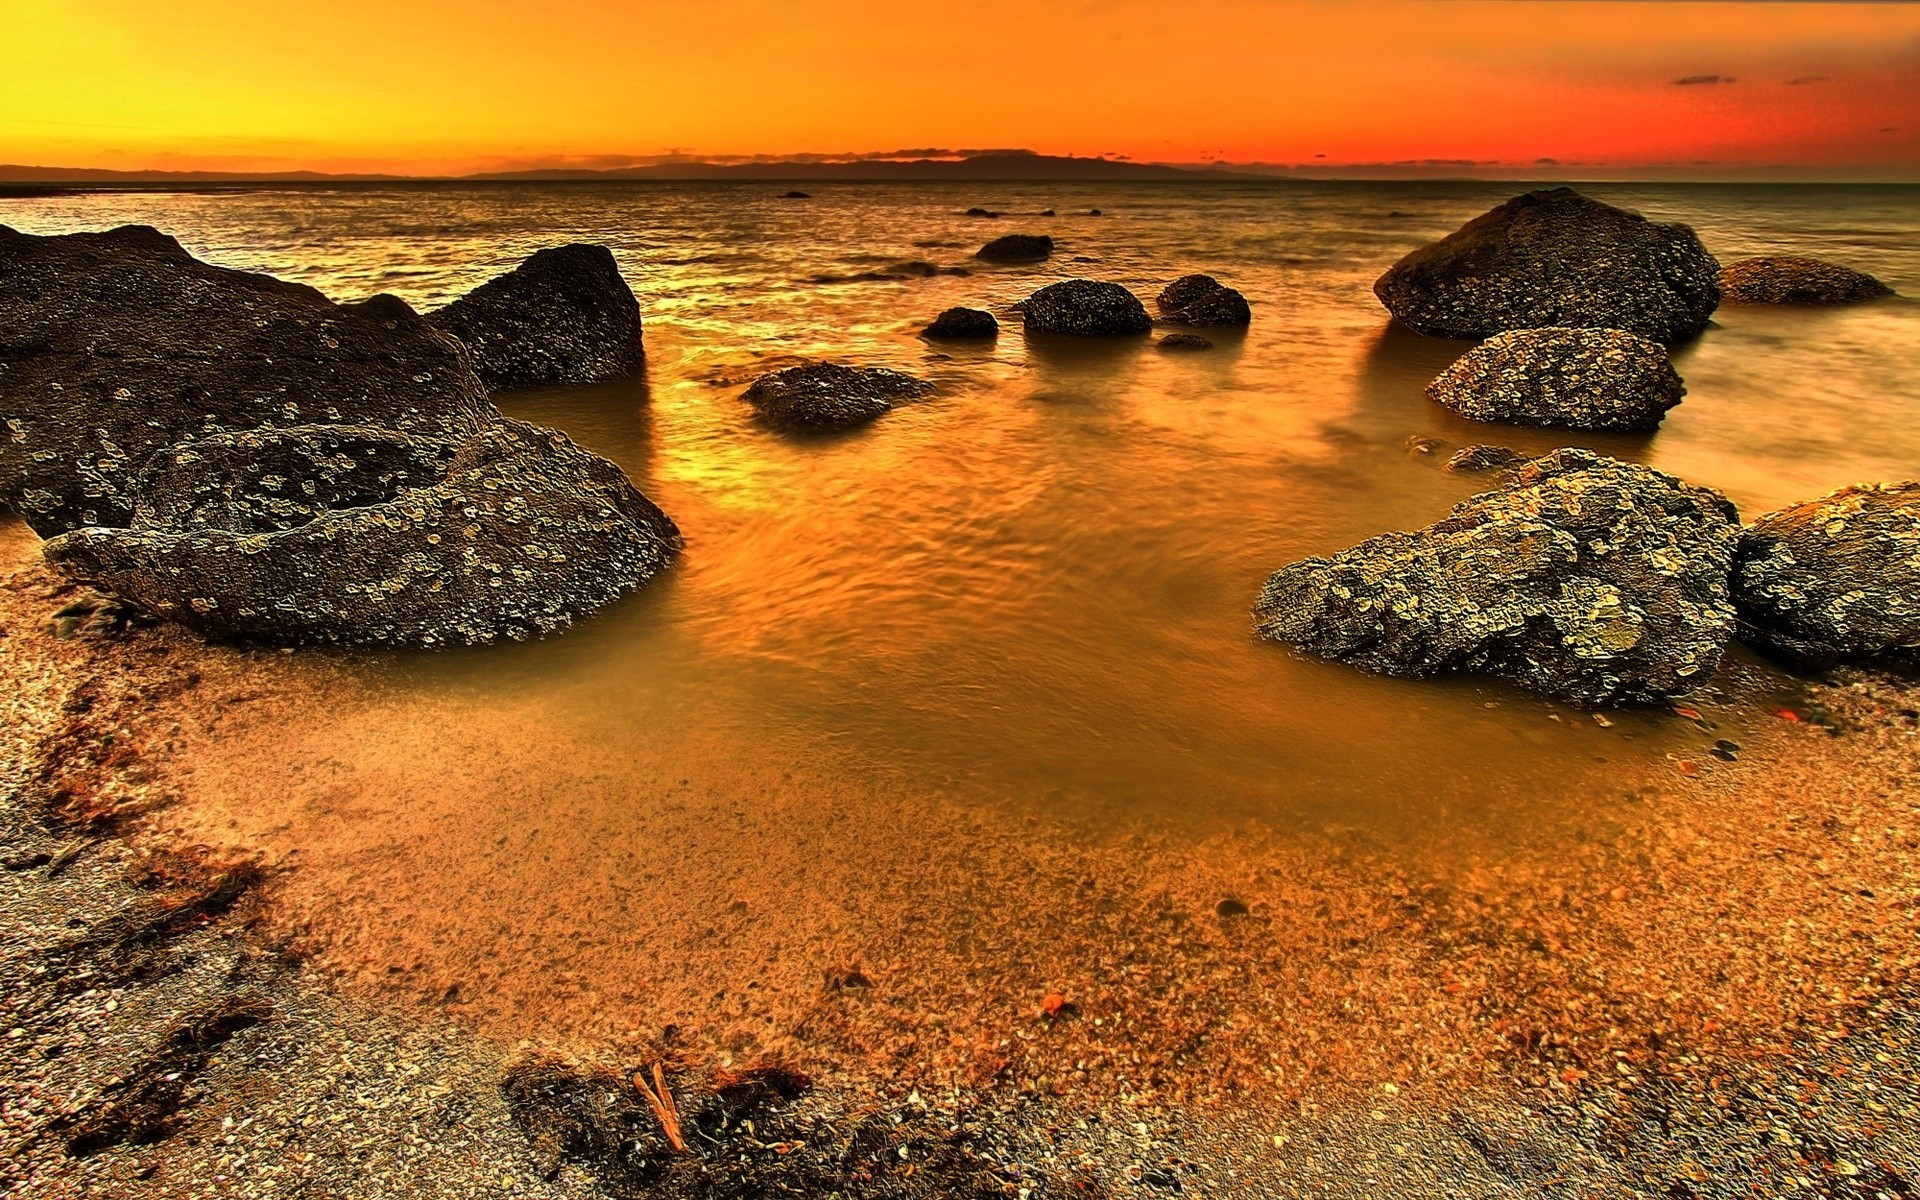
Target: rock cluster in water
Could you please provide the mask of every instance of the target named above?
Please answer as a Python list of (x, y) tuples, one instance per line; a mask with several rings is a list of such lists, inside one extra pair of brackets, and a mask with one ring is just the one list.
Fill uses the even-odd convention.
[(477, 374), (490, 391), (536, 385), (575, 385), (629, 377), (639, 372), (643, 359), (641, 315), (638, 304), (607, 247), (573, 244), (539, 250), (510, 272), (486, 283), (427, 317), (429, 323), (457, 337), (466, 346)]
[(1163, 319), (1173, 324), (1204, 327), (1243, 327), (1251, 323), (1250, 307), (1242, 294), (1205, 274), (1190, 274), (1171, 283), (1157, 295), (1156, 304)]
[(990, 241), (977, 252), (975, 257), (984, 261), (1003, 263), (1031, 263), (1043, 261), (1051, 255), (1055, 247), (1052, 238), (1047, 235), (1010, 234)]
[(1119, 284), (1082, 279), (1071, 279), (1046, 286), (1035, 292), (1021, 304), (1023, 326), (1029, 331), (1076, 336), (1118, 336), (1150, 333), (1152, 329), (1152, 319), (1137, 297)]
[(985, 310), (966, 307), (953, 307), (942, 312), (923, 332), (924, 337), (939, 340), (982, 340), (998, 337), (999, 323), (992, 313)]
[(1685, 389), (1663, 346), (1650, 339), (1624, 330), (1576, 328), (1530, 328), (1495, 335), (1462, 355), (1430, 384), (1426, 393), (1437, 402), (1471, 420), (1566, 429), (1645, 431), (1657, 428), (1667, 410), (1681, 402)]
[(805, 364), (772, 372), (755, 380), (743, 394), (764, 422), (776, 428), (798, 432), (821, 432), (862, 425), (892, 410), (896, 402), (922, 397), (933, 390), (930, 383), (894, 370), (823, 362)]
[(1794, 256), (1763, 256), (1736, 261), (1721, 269), (1718, 282), (1727, 299), (1747, 304), (1836, 305), (1856, 303), (1894, 295), (1893, 289), (1869, 274), (1812, 257)]
[(1509, 330), (1547, 326), (1573, 326), (1624, 329), (1664, 342), (1680, 341), (1702, 331), (1719, 303), (1718, 264), (1689, 227), (1651, 222), (1563, 187), (1523, 194), (1478, 217), (1444, 239), (1409, 254), (1380, 277), (1373, 290), (1387, 309), (1406, 326), (1429, 336), (1479, 338)]
[(1308, 558), (1284, 568), (1268, 578), (1255, 610), (1259, 634), (1315, 654), (1391, 675), (1422, 676), (1466, 670), (1494, 675), (1579, 705), (1661, 700), (1700, 685), (1718, 663), (1735, 621), (1728, 583), (1739, 526), (1734, 507), (1717, 493), (1641, 466), (1574, 449), (1564, 449), (1520, 467), (1510, 485), (1461, 502), (1446, 519), (1416, 532), (1383, 534), (1329, 558)]
[(1744, 533), (1736, 553), (1732, 592), (1744, 638), (1800, 666), (1819, 669), (1847, 661), (1865, 661), (1909, 668), (1920, 667), (1920, 482), (1851, 487), (1762, 516)]

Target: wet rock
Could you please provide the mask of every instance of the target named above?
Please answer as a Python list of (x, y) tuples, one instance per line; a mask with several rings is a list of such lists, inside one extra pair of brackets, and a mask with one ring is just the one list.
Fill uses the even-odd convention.
[(1179, 351), (1205, 351), (1213, 348), (1213, 343), (1205, 337), (1190, 333), (1170, 333), (1160, 338), (1157, 344), (1162, 350)]
[(996, 211), (990, 210), (983, 207), (976, 206), (968, 208), (964, 215), (969, 217), (990, 218), (997, 218), (1001, 215)]
[(1050, 256), (1054, 249), (1052, 237), (1045, 235), (1012, 234), (995, 239), (984, 246), (976, 253), (976, 257), (985, 261), (1004, 263), (1029, 263), (1043, 261)]
[(1856, 303), (1894, 295), (1893, 289), (1871, 275), (1820, 259), (1800, 256), (1760, 256), (1737, 261), (1721, 269), (1718, 282), (1727, 300), (1751, 304), (1796, 305), (1838, 305)]
[(808, 199), (812, 198), (810, 193), (798, 189), (785, 192), (782, 198), (795, 199)]
[(461, 346), (390, 295), (342, 306), (304, 285), (200, 263), (157, 229), (131, 225), (107, 232), (38, 237), (0, 227), (0, 501), (15, 507), (43, 537), (87, 525), (127, 525), (138, 503), (134, 481), (154, 452), (195, 438), (241, 430), (323, 423), (371, 425), (432, 439), (466, 440), (498, 419)]
[(1851, 487), (1762, 516), (1743, 534), (1736, 555), (1732, 587), (1743, 638), (1806, 669), (1823, 669), (1845, 661), (1862, 661), (1909, 668), (1920, 667), (1920, 482), (1909, 482)]
[(1727, 584), (1739, 530), (1735, 508), (1715, 491), (1689, 486), (1660, 472), (1575, 449), (1563, 449), (1521, 466), (1510, 485), (1461, 502), (1446, 519), (1416, 532), (1384, 534), (1334, 556), (1297, 561), (1268, 578), (1255, 609), (1257, 631), (1264, 637), (1380, 673), (1415, 677), (1465, 671), (1496, 675), (1571, 703), (1593, 705), (1658, 700), (1699, 687), (1716, 667), (1734, 622)]
[(1375, 294), (1398, 321), (1430, 336), (1478, 338), (1513, 329), (1566, 326), (1624, 329), (1667, 343), (1683, 339), (1702, 331), (1720, 300), (1717, 263), (1688, 226), (1655, 223), (1562, 187), (1523, 194), (1480, 216), (1446, 238), (1408, 254), (1375, 282)]
[(955, 307), (943, 311), (924, 331), (924, 336), (931, 339), (948, 340), (971, 340), (996, 338), (999, 331), (999, 324), (993, 314), (985, 310), (963, 307)]
[(1081, 279), (1073, 279), (1049, 285), (1035, 292), (1024, 301), (1021, 310), (1025, 328), (1031, 331), (1080, 336), (1112, 336), (1150, 333), (1153, 322), (1138, 298), (1117, 284)]
[(1056, 211), (1051, 208), (1041, 211), (1039, 215), (1046, 217), (1052, 217), (1056, 216)]
[(1667, 410), (1679, 403), (1686, 390), (1661, 344), (1634, 333), (1614, 329), (1534, 328), (1498, 334), (1461, 356), (1427, 387), (1428, 397), (1471, 420), (1566, 429), (1645, 431), (1657, 428)]
[(921, 397), (932, 391), (932, 385), (900, 372), (882, 368), (850, 367), (832, 363), (810, 363), (773, 372), (756, 380), (743, 395), (754, 406), (761, 418), (773, 427), (797, 431), (821, 431), (851, 427), (874, 419), (892, 409), (897, 401)]
[(487, 283), (427, 317), (432, 324), (458, 338), (467, 347), (480, 378), (490, 390), (539, 385), (574, 385), (629, 377), (639, 372), (643, 359), (641, 316), (638, 305), (608, 249), (601, 246), (574, 244), (537, 251), (514, 270)]
[(1456, 473), (1475, 472), (1513, 467), (1527, 461), (1527, 456), (1507, 447), (1488, 444), (1476, 444), (1464, 448), (1453, 455), (1444, 465), (1445, 470)]
[(1204, 327), (1240, 327), (1250, 324), (1250, 309), (1243, 295), (1206, 274), (1190, 274), (1171, 283), (1156, 297), (1156, 304), (1163, 318), (1170, 323)]
[[(435, 647), (527, 638), (559, 629), (645, 583), (666, 565), (681, 543), (673, 523), (610, 463), (580, 450), (562, 434), (504, 420), (458, 447), (432, 483), (415, 479), (440, 452), (399, 434), (384, 443), (379, 431), (327, 427), (280, 430), (251, 440), (224, 435), (162, 454), (143, 478), (155, 498), (130, 528), (83, 528), (53, 539), (43, 548), (49, 564), (71, 578), (98, 585), (144, 609), (219, 639)], [(344, 506), (323, 508), (300, 520), (315, 495), (287, 506), (279, 466), (330, 460), (338, 467), (316, 473), (317, 488)], [(340, 456), (368, 458), (367, 468), (341, 466)]]

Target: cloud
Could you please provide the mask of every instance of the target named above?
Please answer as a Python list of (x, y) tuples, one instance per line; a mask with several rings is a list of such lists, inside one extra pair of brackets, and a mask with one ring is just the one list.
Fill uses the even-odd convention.
[(1674, 81), (1676, 86), (1732, 84), (1736, 81), (1735, 77), (1715, 74), (1703, 74), (1684, 77)]

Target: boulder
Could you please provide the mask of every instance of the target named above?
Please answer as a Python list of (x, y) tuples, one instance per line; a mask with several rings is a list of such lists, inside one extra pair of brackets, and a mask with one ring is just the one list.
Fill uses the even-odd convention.
[(1156, 303), (1163, 319), (1174, 324), (1204, 327), (1243, 327), (1250, 323), (1250, 309), (1243, 295), (1206, 274), (1190, 274), (1174, 281), (1159, 293)]
[(575, 385), (629, 377), (640, 372), (643, 356), (640, 308), (608, 249), (599, 245), (573, 244), (539, 250), (510, 272), (496, 278), (427, 317), (430, 323), (459, 339), (467, 347), (479, 376), (489, 390), (540, 385)]
[(944, 311), (923, 331), (923, 336), (931, 339), (948, 340), (975, 340), (996, 338), (999, 331), (999, 324), (993, 314), (985, 310), (955, 306)]
[[(307, 426), (190, 442), (155, 457), (141, 483), (153, 499), (131, 528), (82, 528), (54, 538), (44, 548), (48, 562), (63, 573), (218, 639), (420, 647), (480, 644), (549, 633), (637, 588), (666, 566), (681, 544), (674, 524), (630, 484), (616, 466), (579, 449), (562, 434), (503, 420), (450, 451), (401, 435), (355, 427)], [(318, 463), (316, 494), (293, 498), (282, 473)]]
[(1723, 267), (1717, 280), (1726, 299), (1747, 304), (1796, 305), (1837, 305), (1855, 303), (1894, 295), (1893, 289), (1869, 274), (1812, 257), (1792, 256), (1763, 256), (1740, 260)]
[(996, 218), (1001, 215), (996, 211), (987, 209), (983, 207), (976, 206), (967, 209), (964, 215), (969, 217), (992, 218)]
[(1021, 309), (1024, 327), (1029, 331), (1080, 336), (1112, 336), (1150, 333), (1153, 323), (1143, 305), (1130, 291), (1116, 284), (1073, 278), (1043, 287), (1023, 301)]
[(1378, 279), (1373, 291), (1394, 317), (1421, 334), (1476, 339), (1513, 329), (1560, 325), (1624, 329), (1667, 343), (1689, 338), (1703, 330), (1719, 301), (1718, 264), (1688, 226), (1655, 223), (1562, 187), (1523, 194), (1480, 216), (1446, 238), (1408, 254)]
[(1172, 351), (1205, 351), (1213, 348), (1213, 343), (1206, 338), (1196, 334), (1175, 332), (1161, 337), (1157, 343), (1160, 349)]
[(1463, 354), (1426, 388), (1428, 397), (1471, 420), (1565, 429), (1624, 431), (1648, 431), (1657, 428), (1667, 410), (1680, 403), (1686, 389), (1660, 343), (1620, 329), (1534, 328), (1498, 334)]
[(1736, 552), (1732, 589), (1744, 639), (1807, 669), (1823, 669), (1844, 661), (1871, 662), (1907, 668), (1920, 667), (1920, 480), (1849, 488), (1763, 516), (1744, 532)]
[(13, 506), (42, 537), (84, 526), (130, 524), (139, 498), (134, 479), (155, 451), (222, 432), (323, 423), (376, 426), (434, 440), (465, 441), (499, 419), (461, 346), (390, 295), (340, 306), (308, 286), (198, 262), (171, 238), (149, 227), (128, 226), (106, 232), (39, 237), (0, 227), (0, 502)]
[(1464, 500), (1446, 519), (1419, 531), (1383, 534), (1330, 557), (1304, 559), (1269, 577), (1254, 611), (1260, 636), (1380, 673), (1416, 677), (1463, 671), (1492, 674), (1579, 706), (1655, 702), (1703, 684), (1718, 663), (1734, 623), (1727, 583), (1739, 530), (1737, 512), (1722, 496), (1653, 470), (1576, 449), (1563, 449), (1521, 466), (1508, 486)]
[(984, 245), (974, 256), (984, 261), (1004, 263), (1030, 263), (1043, 261), (1049, 257), (1055, 248), (1052, 238), (1046, 235), (1013, 234), (997, 238)]
[(1452, 455), (1444, 465), (1445, 470), (1455, 473), (1475, 472), (1509, 468), (1527, 461), (1527, 456), (1507, 447), (1488, 444), (1476, 444), (1464, 448)]
[(851, 367), (833, 363), (809, 363), (772, 372), (757, 379), (743, 395), (768, 425), (792, 431), (812, 432), (846, 428), (868, 422), (891, 410), (897, 401), (921, 397), (931, 392), (933, 385), (903, 373), (883, 368)]

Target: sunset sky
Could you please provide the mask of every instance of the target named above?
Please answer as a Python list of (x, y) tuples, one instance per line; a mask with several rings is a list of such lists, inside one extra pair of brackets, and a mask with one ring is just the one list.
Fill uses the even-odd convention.
[(455, 172), (569, 163), (610, 166), (675, 152), (711, 157), (1002, 147), (1169, 162), (1261, 162), (1330, 168), (1407, 160), (1467, 160), (1492, 173), (1550, 158), (1581, 174), (1770, 172), (1920, 179), (1920, 4), (1593, 2), (1582, 0), (1072, 0), (977, 0), (961, 5), (878, 0), (546, 0), (352, 0), (300, 6), (245, 0), (0, 0), (0, 162), (123, 168)]

